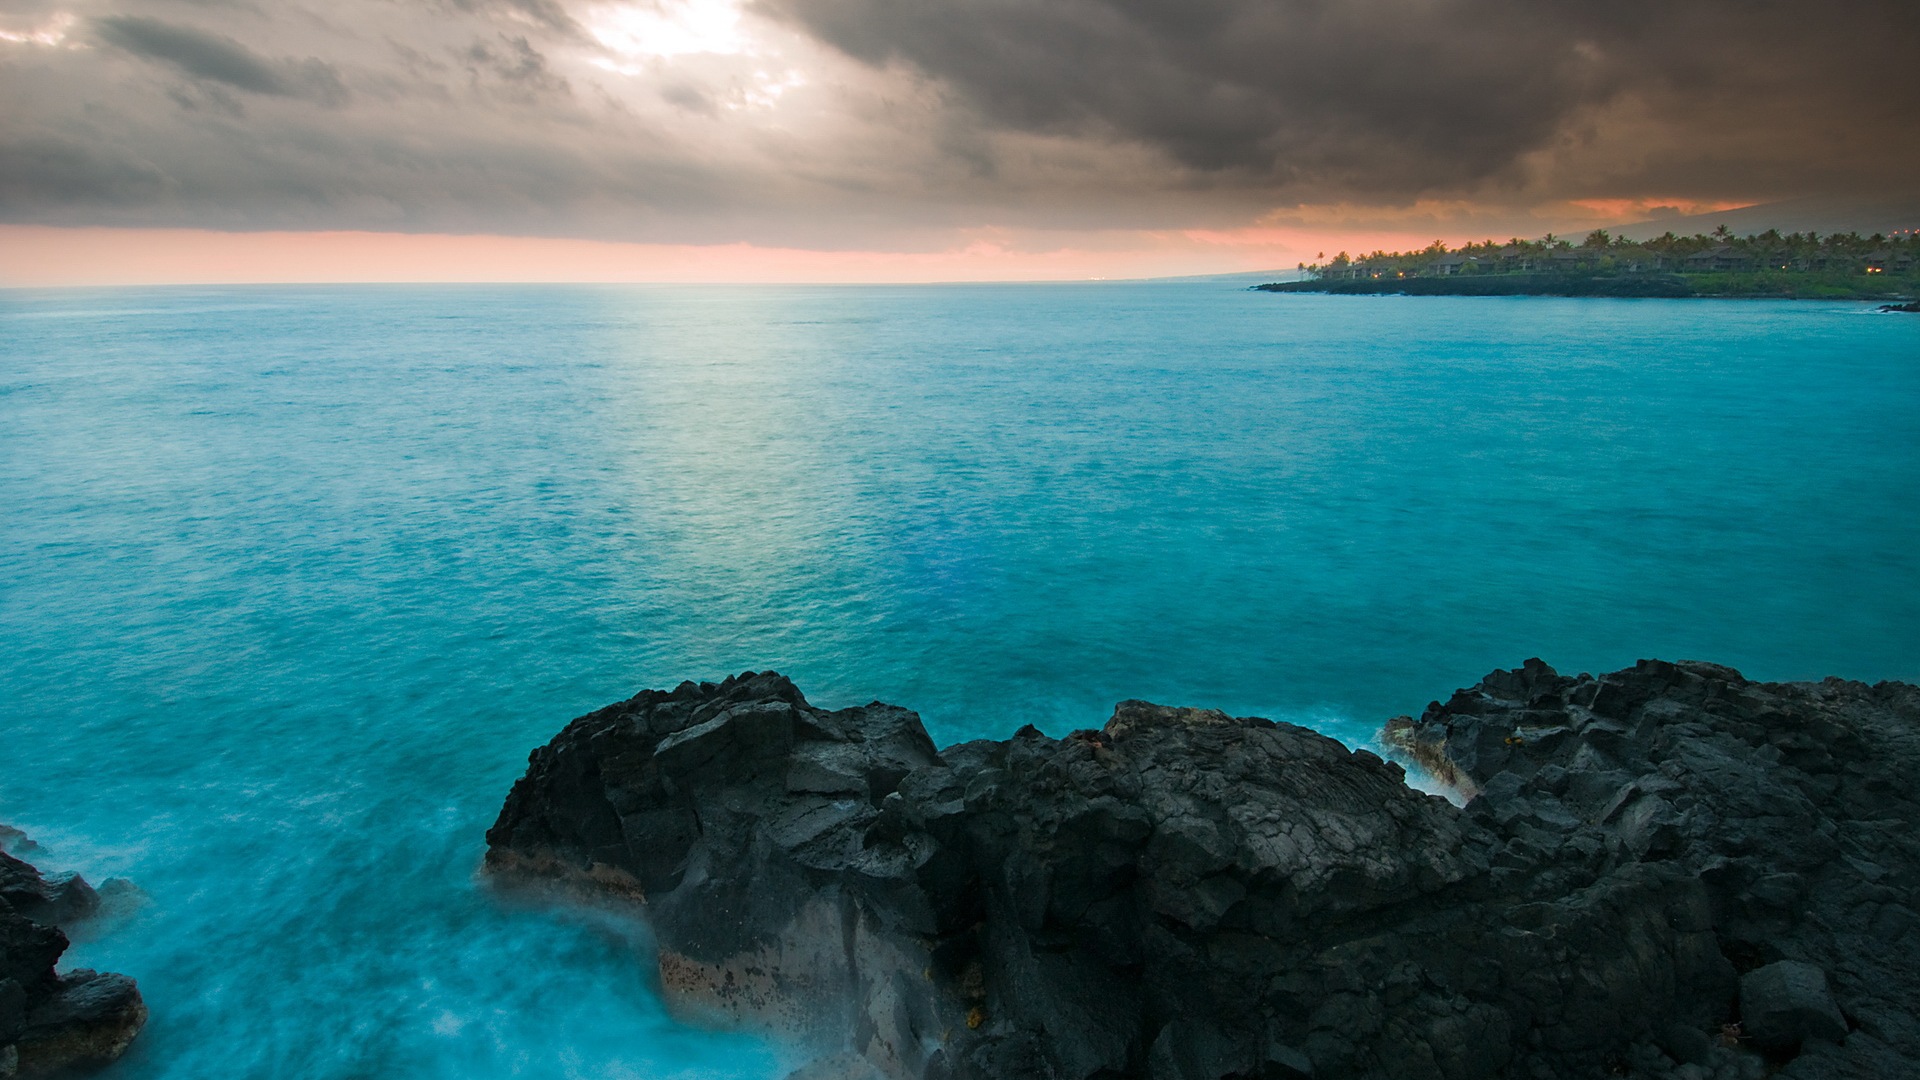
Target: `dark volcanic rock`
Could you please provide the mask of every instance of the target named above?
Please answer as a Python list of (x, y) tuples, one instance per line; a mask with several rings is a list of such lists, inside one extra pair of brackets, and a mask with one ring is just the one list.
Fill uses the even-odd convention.
[[(1599, 678), (1561, 676), (1536, 660), (1519, 670), (1496, 673), (1415, 721), (1397, 721), (1394, 732), (1419, 760), (1436, 762), (1485, 792), (1468, 813), (1504, 831), (1506, 842), (1561, 852), (1595, 834), (1612, 846), (1611, 863), (1667, 866), (1698, 879), (1710, 905), (1716, 946), (1744, 974), (1786, 959), (1822, 971), (1851, 1033), (1825, 1030), (1825, 1037), (1845, 1040), (1789, 1066), (1793, 1076), (1920, 1076), (1920, 914), (1920, 805), (1913, 796), (1913, 778), (1920, 765), (1920, 689), (1900, 683), (1751, 683), (1727, 667), (1651, 661)], [(1741, 1017), (1759, 1041), (1773, 1020)]]
[(1849, 1030), (1829, 991), (1824, 972), (1815, 965), (1797, 961), (1779, 961), (1745, 974), (1741, 979), (1739, 1004), (1746, 1034), (1762, 1047), (1775, 1050), (1792, 1050), (1808, 1039), (1815, 1038), (1837, 1043), (1845, 1040)]
[[(1125, 702), (1103, 729), (1051, 739), (1034, 730), (936, 751), (913, 713), (879, 704), (831, 713), (810, 706), (787, 680), (768, 673), (644, 694), (577, 720), (534, 756), (489, 835), (489, 870), (645, 904), (668, 997), (693, 1014), (755, 1022), (814, 1049), (821, 1075), (957, 1078), (1601, 1077), (1757, 1077), (1767, 1066), (1741, 1038), (1742, 975), (1788, 959), (1823, 971), (1847, 1031), (1803, 1013), (1805, 977), (1775, 995), (1802, 1038), (1791, 1076), (1903, 1075), (1917, 1072), (1914, 805), (1896, 783), (1920, 761), (1920, 697), (1904, 685), (1752, 685), (1724, 667), (1649, 663), (1599, 680), (1562, 678), (1536, 660), (1389, 727), (1414, 756), (1477, 797), (1464, 810), (1405, 786), (1400, 768), (1293, 725)], [(1796, 1048), (1778, 1040), (1765, 1046), (1779, 1065)]]
[[(101, 1065), (118, 1058), (143, 1026), (148, 1013), (132, 978), (80, 969), (59, 976), (54, 966), (69, 944), (59, 925), (93, 913), (100, 907), (97, 895), (78, 874), (43, 876), (32, 866), (0, 851), (0, 1080), (57, 1075)], [(9, 839), (21, 840), (16, 830), (5, 829)], [(30, 843), (13, 845), (31, 851)]]
[(43, 875), (33, 866), (0, 850), (0, 901), (20, 915), (47, 924), (63, 924), (95, 913), (101, 905), (97, 893), (80, 875), (73, 873)]

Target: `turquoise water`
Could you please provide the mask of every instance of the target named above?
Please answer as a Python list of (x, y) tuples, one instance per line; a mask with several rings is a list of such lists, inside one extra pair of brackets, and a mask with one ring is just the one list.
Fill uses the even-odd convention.
[(675, 1027), (647, 991), (638, 948), (618, 926), (500, 903), (473, 881), (485, 830), (530, 750), (575, 715), (643, 687), (772, 666), (830, 707), (881, 698), (919, 708), (938, 740), (1096, 725), (1126, 696), (1289, 718), (1361, 742), (1381, 721), (1534, 654), (1567, 670), (1609, 670), (1645, 656), (1713, 658), (1759, 677), (1920, 678), (1920, 320), (1844, 304), (1266, 296), (1207, 282), (1123, 285), (905, 288), (318, 288), (0, 293), (0, 689), (5, 723), (0, 818), (38, 835), (47, 865), (134, 878), (150, 901), (70, 954), (140, 979), (154, 1019), (115, 1077), (761, 1077), (778, 1071), (777, 1054), (744, 1038)]

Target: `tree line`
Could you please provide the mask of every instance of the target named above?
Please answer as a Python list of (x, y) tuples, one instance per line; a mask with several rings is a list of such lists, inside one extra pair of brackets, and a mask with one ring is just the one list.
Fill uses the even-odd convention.
[(1503, 243), (1493, 240), (1450, 248), (1439, 239), (1424, 249), (1402, 252), (1377, 251), (1355, 257), (1343, 251), (1327, 262), (1301, 263), (1299, 269), (1316, 278), (1408, 276), (1557, 271), (1598, 273), (1787, 271), (1861, 274), (1910, 273), (1920, 264), (1920, 233), (1909, 230), (1890, 235), (1782, 233), (1775, 229), (1740, 237), (1723, 225), (1711, 233), (1682, 236), (1670, 231), (1653, 239), (1635, 242), (1596, 228), (1578, 244), (1550, 233), (1534, 241), (1514, 237)]

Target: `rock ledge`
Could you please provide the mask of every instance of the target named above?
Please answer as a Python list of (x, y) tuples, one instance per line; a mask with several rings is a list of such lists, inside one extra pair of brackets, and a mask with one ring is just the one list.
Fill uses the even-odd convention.
[(1102, 729), (1052, 739), (1035, 730), (936, 750), (914, 713), (884, 704), (826, 712), (771, 672), (647, 693), (579, 718), (534, 755), (488, 836), (487, 870), (501, 879), (555, 883), (643, 911), (656, 936), (662, 990), (689, 1017), (754, 1024), (818, 1055), (807, 1076), (1202, 1080), (1363, 1077), (1822, 1077), (1920, 1075), (1920, 851), (1911, 780), (1920, 764), (1920, 690), (1900, 684), (1759, 684), (1715, 664), (1647, 662), (1600, 678), (1561, 676), (1536, 659), (1388, 725), (1388, 740), (1471, 798), (1464, 809), (1406, 786), (1400, 767), (1291, 724), (1128, 701)]

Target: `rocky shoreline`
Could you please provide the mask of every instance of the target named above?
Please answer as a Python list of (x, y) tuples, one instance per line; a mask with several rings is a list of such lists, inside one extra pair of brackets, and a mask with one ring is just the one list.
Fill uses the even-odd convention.
[(80, 969), (57, 975), (55, 965), (70, 943), (62, 928), (100, 913), (103, 898), (78, 873), (46, 874), (9, 852), (33, 853), (35, 845), (17, 830), (0, 825), (0, 1080), (66, 1075), (104, 1065), (120, 1058), (145, 1023), (148, 1013), (134, 980), (124, 975)]
[(1103, 728), (1052, 739), (1033, 729), (937, 750), (913, 712), (883, 704), (826, 712), (771, 672), (645, 693), (578, 719), (534, 755), (488, 836), (487, 871), (501, 881), (547, 883), (643, 913), (657, 940), (661, 990), (689, 1018), (754, 1024), (814, 1056), (808, 1076), (1201, 1080), (1363, 1077), (1885, 1077), (1920, 1074), (1920, 833), (1911, 780), (1920, 764), (1920, 689), (1896, 683), (1756, 683), (1715, 664), (1647, 662), (1610, 675), (1565, 677), (1534, 660), (1388, 724), (1387, 738), (1466, 800), (1465, 808), (1406, 786), (1401, 767), (1290, 724), (1125, 701)]
[(1758, 275), (1743, 288), (1728, 288), (1739, 281), (1726, 275), (1650, 274), (1609, 275), (1546, 272), (1437, 277), (1326, 279), (1265, 283), (1249, 287), (1251, 292), (1361, 295), (1509, 297), (1517, 296), (1693, 299), (1783, 299), (1857, 302), (1895, 300), (1879, 311), (1920, 311), (1914, 303), (1905, 303), (1914, 291), (1910, 282), (1883, 283), (1867, 276), (1859, 280), (1769, 281)]

